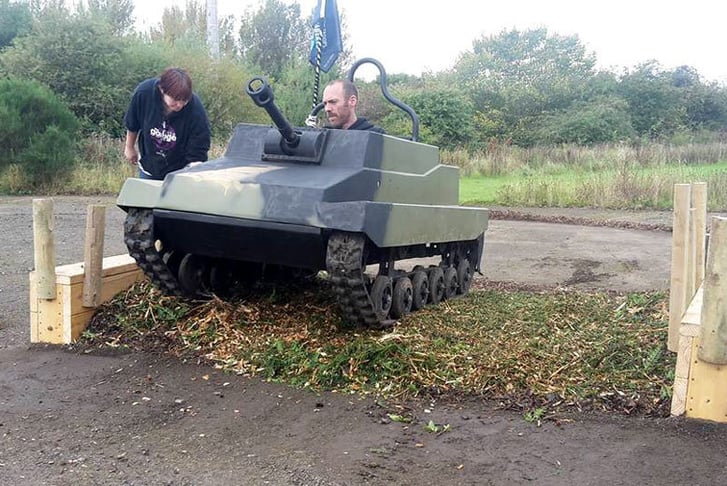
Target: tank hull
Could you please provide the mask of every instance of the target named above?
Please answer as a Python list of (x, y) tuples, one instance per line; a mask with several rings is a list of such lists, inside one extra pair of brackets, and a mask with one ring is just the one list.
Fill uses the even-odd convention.
[[(242, 124), (237, 127), (223, 157), (167, 175), (163, 182), (129, 178), (118, 195), (117, 205), (130, 213), (126, 245), (145, 271), (157, 280), (175, 279), (194, 283), (189, 268), (197, 275), (208, 266), (230, 261), (348, 273), (340, 287), (340, 292), (363, 291), (374, 308), (370, 293), (374, 280), (362, 274), (352, 279), (350, 266), (380, 264), (379, 275), (392, 279), (398, 274), (394, 263), (411, 258), (441, 256), (441, 268), (458, 268), (462, 279), (479, 270), (488, 220), (487, 209), (459, 206), (459, 169), (439, 163), (438, 148), (377, 133), (336, 130), (303, 130), (301, 138), (306, 148), (302, 156), (279, 149), (274, 128)], [(379, 314), (358, 310), (343, 314), (366, 325), (387, 320)], [(188, 260), (178, 268), (169, 255), (195, 255), (194, 266)], [(334, 252), (361, 253), (353, 263), (330, 253)], [(158, 274), (161, 263), (149, 248), (149, 237), (166, 268)]]

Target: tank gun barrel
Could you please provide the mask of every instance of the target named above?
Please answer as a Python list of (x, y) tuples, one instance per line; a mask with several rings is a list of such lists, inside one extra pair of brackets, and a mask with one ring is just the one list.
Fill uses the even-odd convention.
[(266, 110), (268, 114), (284, 139), (285, 143), (289, 148), (293, 148), (297, 146), (300, 138), (300, 135), (294, 129), (275, 103), (273, 91), (266, 79), (258, 76), (257, 76), (248, 81), (246, 91), (256, 105)]

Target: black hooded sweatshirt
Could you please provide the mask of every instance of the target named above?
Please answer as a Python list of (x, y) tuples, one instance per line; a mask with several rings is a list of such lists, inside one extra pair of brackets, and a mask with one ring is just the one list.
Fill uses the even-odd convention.
[(151, 78), (140, 83), (135, 90), (124, 118), (125, 127), (132, 132), (138, 132), (138, 142), (140, 157), (140, 167), (154, 179), (163, 179), (167, 173), (180, 169), (191, 162), (207, 161), (211, 135), (207, 114), (198, 96), (194, 94), (187, 104), (178, 112), (172, 112), (165, 116), (163, 97), (158, 87), (159, 78)]
[(358, 117), (356, 121), (352, 125), (347, 128), (350, 130), (366, 130), (378, 133), (385, 133), (384, 129), (380, 127), (374, 125), (370, 123), (367, 119), (362, 117)]

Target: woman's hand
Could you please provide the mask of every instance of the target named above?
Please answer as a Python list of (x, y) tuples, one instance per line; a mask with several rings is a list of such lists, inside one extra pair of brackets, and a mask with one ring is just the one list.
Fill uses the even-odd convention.
[(126, 146), (124, 150), (124, 156), (128, 162), (132, 165), (137, 165), (139, 158), (139, 154), (135, 146), (130, 147)]
[(139, 157), (139, 153), (137, 149), (136, 144), (138, 136), (138, 132), (132, 132), (127, 130), (126, 139), (125, 138), (124, 156), (128, 162), (132, 165), (138, 165)]

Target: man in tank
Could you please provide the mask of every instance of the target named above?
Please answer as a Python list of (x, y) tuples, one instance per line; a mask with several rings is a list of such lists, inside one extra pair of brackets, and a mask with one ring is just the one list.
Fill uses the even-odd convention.
[(383, 129), (370, 123), (366, 118), (357, 116), (356, 112), (356, 108), (358, 100), (358, 91), (354, 83), (346, 79), (340, 79), (333, 81), (326, 86), (323, 93), (323, 101), (324, 107), (329, 123), (328, 128), (355, 130), (367, 130), (379, 133), (384, 133)]

